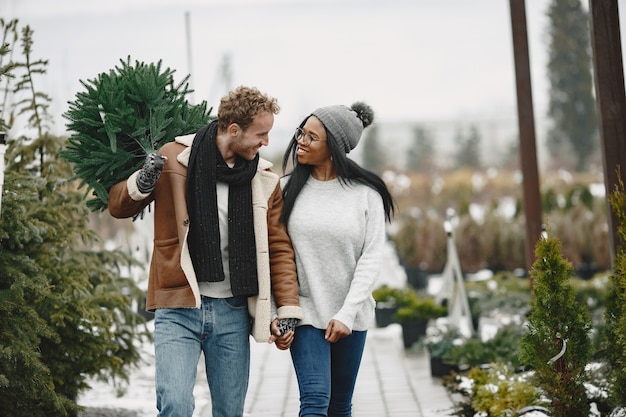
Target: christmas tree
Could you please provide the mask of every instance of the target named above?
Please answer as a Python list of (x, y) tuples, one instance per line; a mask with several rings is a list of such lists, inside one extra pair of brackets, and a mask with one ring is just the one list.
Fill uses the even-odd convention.
[(186, 98), (190, 92), (187, 75), (179, 84), (174, 82), (174, 71), (168, 68), (162, 70), (160, 61), (156, 64), (147, 64), (137, 61), (131, 66), (130, 57), (126, 61), (120, 60), (121, 65), (86, 82), (80, 81), (86, 90), (77, 94), (75, 100), (69, 103), (69, 109), (63, 116), (68, 120), (67, 127), (71, 134), (66, 147), (60, 154), (73, 164), (74, 177), (81, 180), (79, 187), (87, 187), (85, 197), (92, 193), (87, 205), (91, 211), (102, 211), (106, 209), (110, 187), (126, 178), (141, 167), (147, 154), (154, 152), (166, 143), (171, 141), (177, 136), (194, 133), (213, 119), (205, 101), (198, 105), (191, 105)]

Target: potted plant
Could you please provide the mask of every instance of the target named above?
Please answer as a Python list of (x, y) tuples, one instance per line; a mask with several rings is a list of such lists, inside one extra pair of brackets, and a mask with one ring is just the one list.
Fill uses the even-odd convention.
[(394, 244), (399, 261), (406, 273), (408, 286), (419, 291), (428, 287), (430, 273), (443, 270), (446, 260), (446, 250), (447, 240), (441, 226), (444, 220), (437, 215), (419, 215), (415, 217), (411, 216), (401, 219), (396, 233), (391, 237)]
[(429, 355), (431, 371), (431, 376), (438, 377), (449, 375), (453, 371), (458, 371), (459, 369), (457, 365), (447, 360), (446, 357), (453, 347), (464, 343), (465, 339), (461, 333), (455, 328), (449, 328), (447, 324), (447, 319), (435, 320), (433, 325), (428, 326), (426, 330), (426, 334), (419, 339), (416, 345), (419, 348), (425, 348)]
[(447, 361), (456, 364), (460, 368), (479, 367), (487, 369), (494, 363), (501, 363), (511, 367), (517, 370), (522, 368), (519, 359), (518, 347), (524, 331), (524, 327), (514, 324), (501, 326), (493, 336), (485, 340), (477, 336), (473, 336), (464, 340), (463, 344), (457, 344), (451, 347), (442, 357)]
[(403, 288), (391, 287), (386, 284), (384, 284), (373, 291), (372, 295), (376, 302), (375, 315), (376, 323), (377, 327), (385, 327), (390, 324), (395, 323), (395, 314), (400, 304), (403, 304), (406, 297), (407, 289)]
[(430, 320), (445, 316), (447, 313), (447, 307), (443, 305), (438, 304), (434, 297), (420, 293), (412, 289), (407, 289), (402, 303), (398, 305), (395, 315), (395, 320), (402, 326), (403, 342), (405, 348), (409, 348), (423, 336), (425, 335), (427, 326)]

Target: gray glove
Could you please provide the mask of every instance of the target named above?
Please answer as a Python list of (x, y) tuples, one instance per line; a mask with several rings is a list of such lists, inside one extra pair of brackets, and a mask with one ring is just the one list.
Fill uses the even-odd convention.
[(277, 326), (280, 332), (281, 336), (292, 330), (295, 330), (296, 325), (299, 320), (295, 318), (283, 318), (278, 320)]
[(165, 162), (161, 155), (154, 153), (147, 154), (147, 156), (143, 166), (136, 180), (137, 186), (141, 193), (149, 193), (154, 190), (156, 183), (162, 172)]

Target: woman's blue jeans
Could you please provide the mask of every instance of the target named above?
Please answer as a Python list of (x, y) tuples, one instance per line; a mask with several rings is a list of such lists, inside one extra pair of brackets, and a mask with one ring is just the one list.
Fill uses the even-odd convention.
[(225, 299), (202, 297), (201, 308), (156, 309), (155, 314), (155, 356), (157, 407), (160, 417), (192, 417), (195, 404), (193, 394), (200, 354), (204, 352), (207, 380), (211, 394), (213, 417), (242, 417), (249, 378), (250, 354), (249, 338), (250, 324), (246, 297), (236, 297)]
[(300, 394), (300, 408), (299, 417), (312, 416), (343, 417), (352, 415), (352, 398), (366, 339), (367, 331), (353, 331), (351, 335), (334, 343), (327, 342), (324, 338), (325, 331), (305, 324), (296, 328), (294, 341), (290, 349), (292, 359), (298, 382)]

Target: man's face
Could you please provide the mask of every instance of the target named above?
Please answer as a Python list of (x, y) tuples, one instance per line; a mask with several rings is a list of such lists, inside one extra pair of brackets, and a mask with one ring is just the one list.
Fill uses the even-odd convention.
[(230, 148), (232, 152), (247, 160), (253, 160), (256, 156), (262, 146), (267, 146), (269, 142), (269, 133), (273, 126), (274, 120), (274, 115), (270, 112), (264, 112), (256, 116), (246, 130), (240, 130), (231, 142)]

